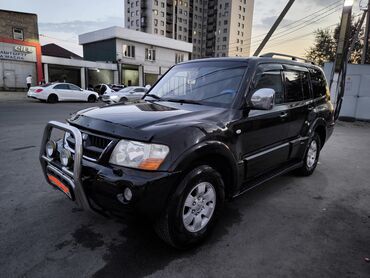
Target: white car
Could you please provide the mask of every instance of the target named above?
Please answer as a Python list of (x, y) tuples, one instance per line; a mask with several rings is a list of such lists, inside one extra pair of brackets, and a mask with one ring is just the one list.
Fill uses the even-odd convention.
[(116, 103), (123, 102), (121, 103), (137, 101), (141, 99), (147, 91), (148, 90), (144, 87), (131, 86), (123, 89), (117, 92), (110, 92), (105, 94), (101, 97), (102, 101), (109, 103)]
[(32, 87), (28, 90), (27, 96), (33, 98), (43, 101), (46, 101), (50, 103), (54, 103), (60, 101), (81, 101), (96, 102), (99, 96), (96, 92), (82, 89), (74, 84), (66, 83), (50, 83), (44, 85)]

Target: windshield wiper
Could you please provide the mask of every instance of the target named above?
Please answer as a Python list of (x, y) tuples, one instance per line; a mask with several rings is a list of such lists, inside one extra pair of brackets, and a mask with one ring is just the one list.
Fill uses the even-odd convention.
[(185, 99), (170, 98), (166, 98), (161, 100), (172, 102), (177, 102), (182, 104), (183, 103), (191, 104), (204, 105), (200, 102), (195, 100)]

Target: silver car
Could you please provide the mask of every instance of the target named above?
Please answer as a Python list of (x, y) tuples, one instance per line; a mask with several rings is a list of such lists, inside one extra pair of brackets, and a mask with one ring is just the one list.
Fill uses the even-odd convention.
[(117, 103), (121, 102), (121, 103), (138, 101), (142, 98), (147, 91), (148, 90), (144, 87), (131, 86), (123, 89), (117, 92), (110, 92), (105, 94), (101, 96), (102, 101), (106, 102), (107, 103)]

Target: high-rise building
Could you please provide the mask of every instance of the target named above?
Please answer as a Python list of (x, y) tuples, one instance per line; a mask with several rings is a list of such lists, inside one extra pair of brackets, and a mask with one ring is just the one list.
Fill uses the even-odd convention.
[(132, 29), (188, 42), (193, 43), (193, 51), (192, 58), (235, 56), (249, 56), (250, 52), (251, 36), (254, 4), (254, 0), (142, 0), (125, 0), (125, 27)]

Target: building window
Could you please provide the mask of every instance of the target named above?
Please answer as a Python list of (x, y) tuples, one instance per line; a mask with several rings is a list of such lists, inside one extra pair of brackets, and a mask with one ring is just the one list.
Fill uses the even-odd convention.
[(180, 63), (184, 61), (184, 54), (180, 53), (176, 53), (176, 55), (175, 59), (176, 63)]
[(149, 61), (155, 61), (156, 56), (155, 49), (150, 49), (146, 48), (145, 51), (145, 59)]
[(135, 46), (133, 45), (125, 45), (121, 46), (123, 47), (123, 57), (125, 57), (134, 58), (135, 56)]
[(23, 29), (19, 28), (13, 28), (13, 38), (19, 40), (24, 40)]
[(156, 28), (154, 28), (154, 33), (157, 34), (158, 34), (158, 29)]
[(160, 31), (161, 35), (164, 35), (164, 30), (162, 30)]
[(158, 24), (158, 20), (156, 19), (154, 19), (154, 26), (157, 26)]

